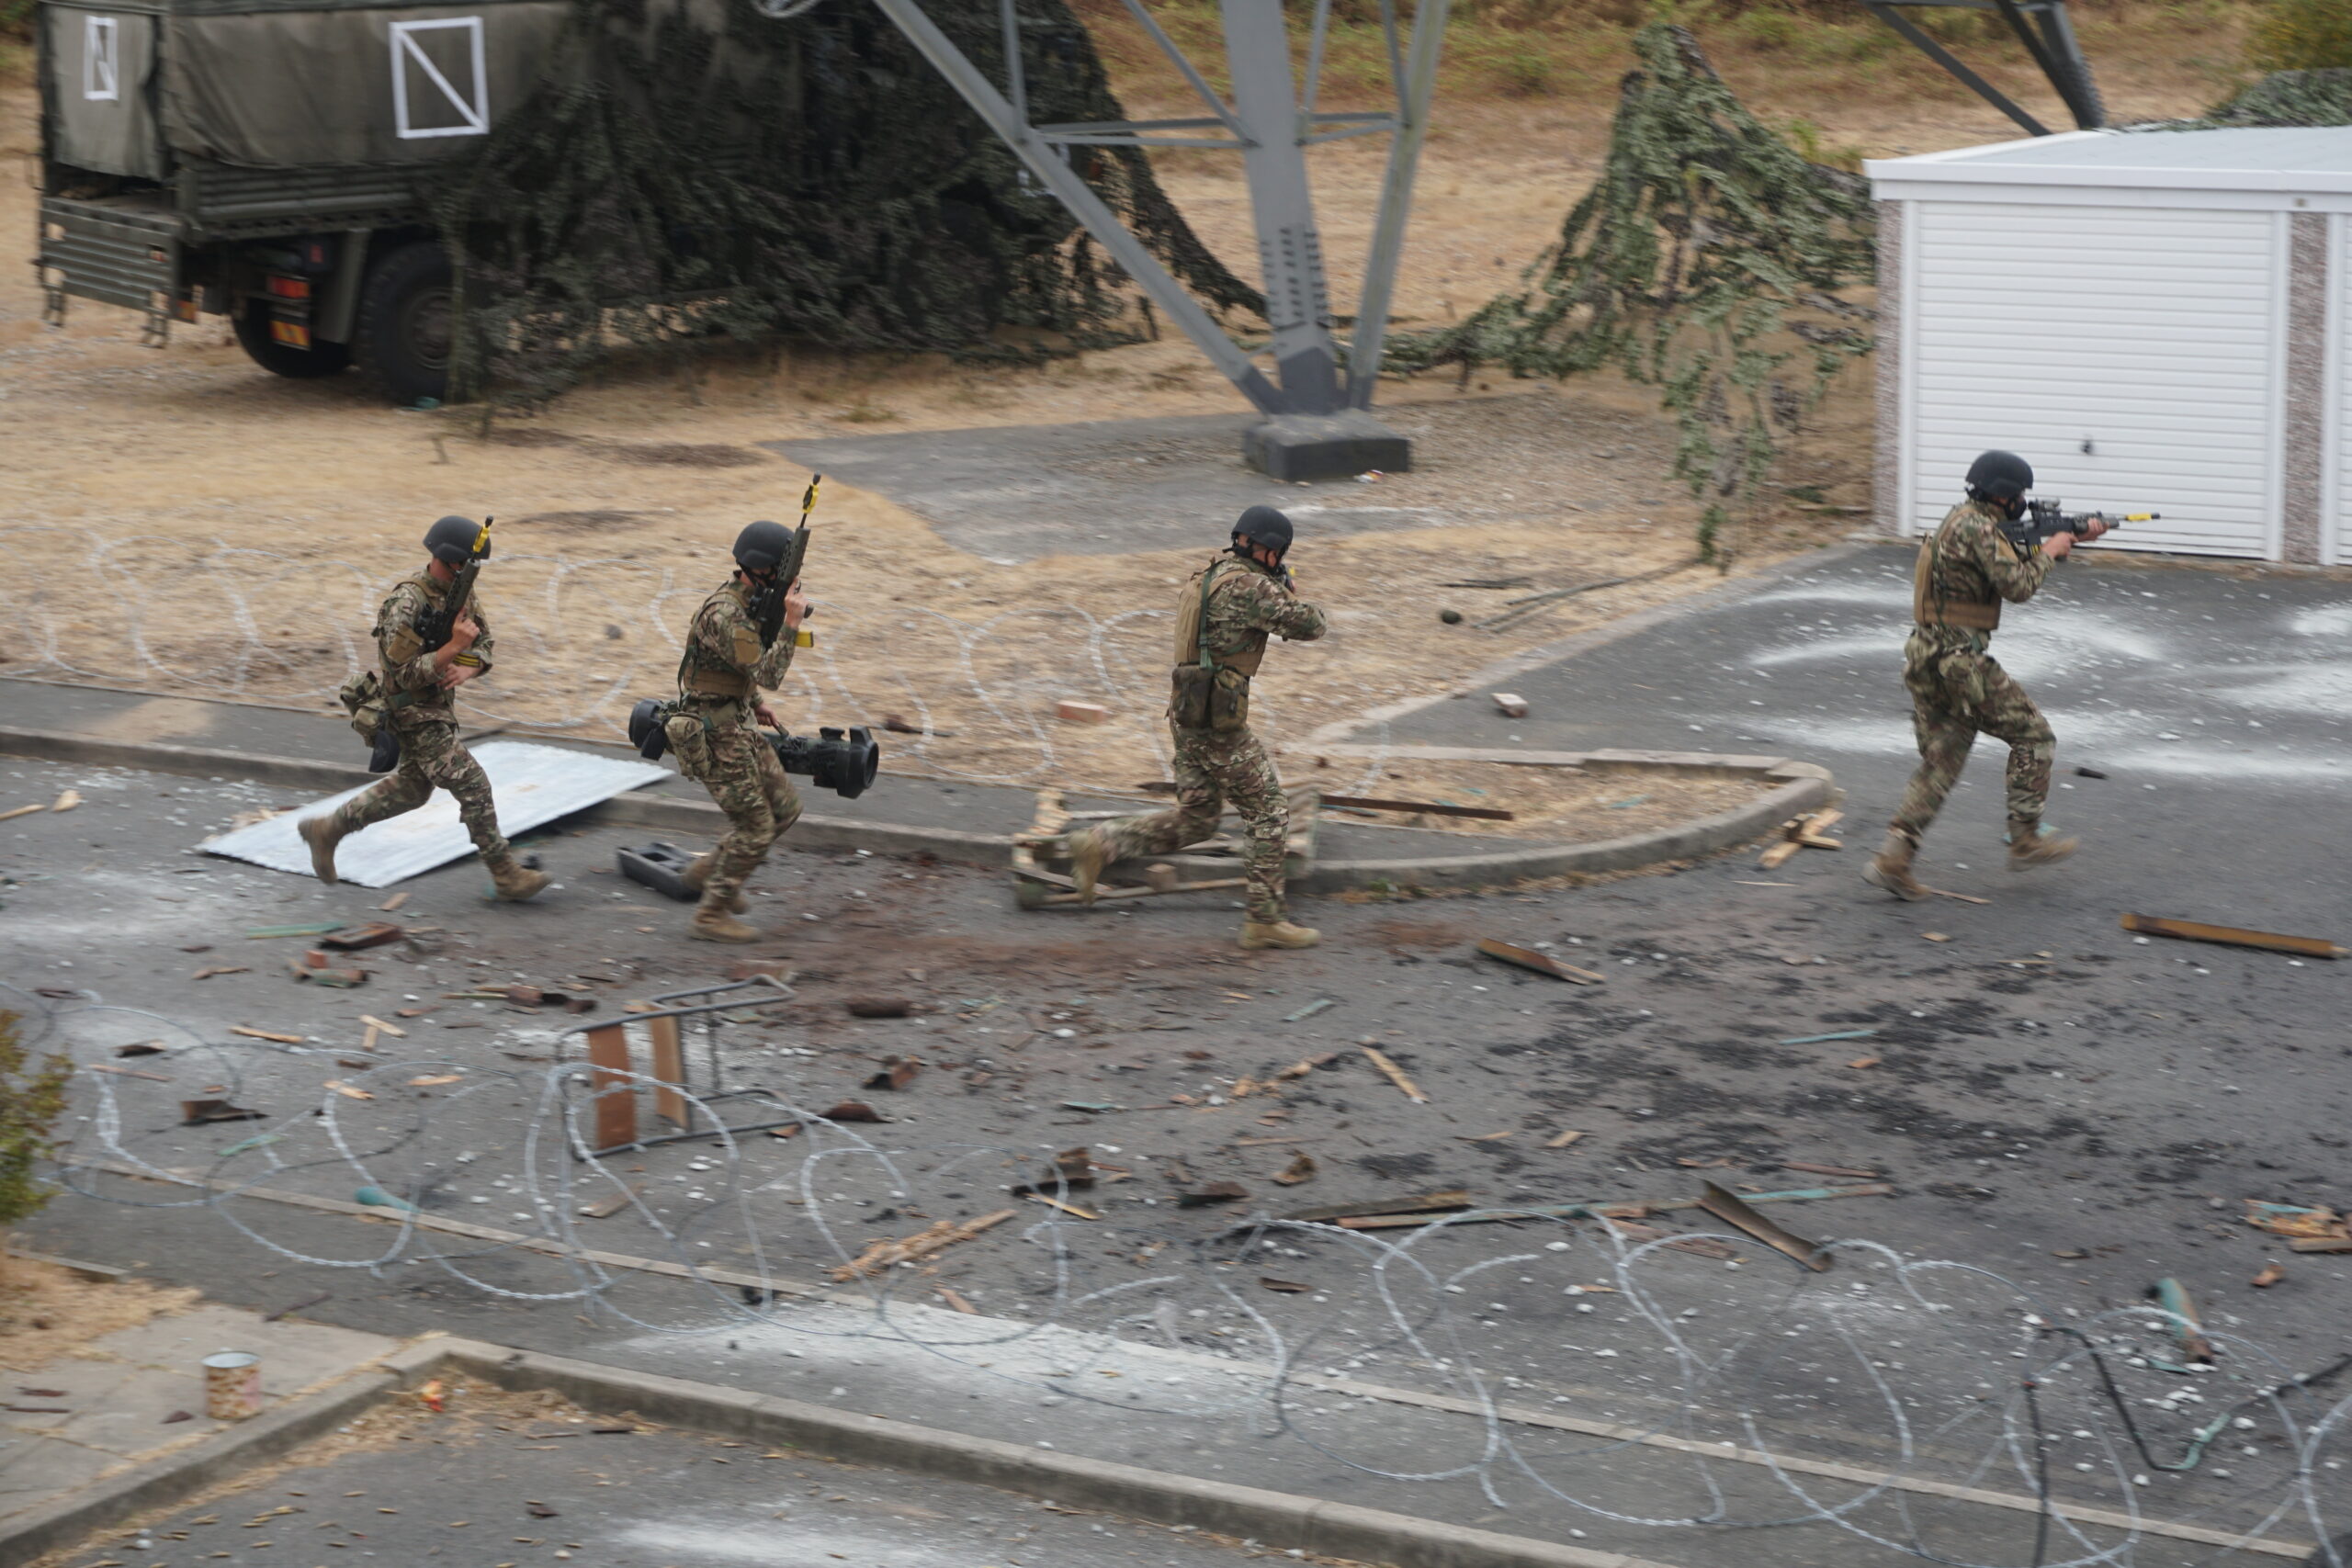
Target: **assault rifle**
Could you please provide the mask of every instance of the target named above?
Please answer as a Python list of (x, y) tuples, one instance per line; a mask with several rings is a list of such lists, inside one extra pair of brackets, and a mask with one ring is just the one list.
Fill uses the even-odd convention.
[[(763, 648), (771, 646), (783, 628), (784, 599), (801, 576), (810, 536), (808, 518), (816, 502), (822, 474), (815, 474), (804, 492), (800, 525), (791, 533), (781, 561), (767, 585), (755, 594), (750, 606)], [(813, 638), (802, 631), (797, 646), (812, 646)]]
[[(485, 517), (469, 547), (467, 561), (458, 569), (442, 609), (425, 611), (415, 624), (424, 652), (435, 651), (447, 644), (453, 635), (455, 623), (469, 603), (481, 566), (491, 554), (491, 528), (494, 518)], [(458, 663), (479, 664), (480, 659), (469, 651), (458, 656)]]
[(2111, 529), (2126, 522), (2143, 522), (2158, 520), (2162, 513), (2151, 513), (2110, 516), (2098, 513), (2066, 513), (2057, 500), (2030, 502), (2024, 516), (2000, 524), (2002, 533), (2021, 549), (2036, 549), (2044, 540), (2060, 533), (2081, 534), (2092, 520), (2105, 520)]

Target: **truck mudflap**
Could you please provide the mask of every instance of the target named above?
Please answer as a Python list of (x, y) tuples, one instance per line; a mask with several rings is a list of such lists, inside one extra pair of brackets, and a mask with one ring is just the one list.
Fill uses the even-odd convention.
[(45, 197), (40, 203), (38, 267), (43, 291), (43, 318), (50, 325), (62, 325), (68, 298), (79, 298), (141, 311), (145, 319), (141, 341), (150, 346), (163, 346), (173, 317), (185, 311), (180, 279), (182, 221), (170, 211), (111, 202)]

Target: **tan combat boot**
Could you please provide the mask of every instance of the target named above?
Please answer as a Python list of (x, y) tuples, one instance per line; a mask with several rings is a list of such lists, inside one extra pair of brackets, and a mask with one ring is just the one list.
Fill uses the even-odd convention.
[(1245, 950), (1268, 949), (1303, 949), (1317, 945), (1321, 940), (1319, 931), (1296, 925), (1285, 919), (1272, 922), (1244, 921), (1238, 945)]
[(2061, 836), (2045, 824), (2036, 824), (2021, 834), (2014, 825), (2008, 835), (2008, 866), (2013, 871), (2023, 871), (2041, 866), (2054, 864), (2070, 857), (2079, 847), (2079, 839)]
[(336, 847), (345, 832), (335, 828), (334, 813), (324, 813), (302, 819), (297, 825), (299, 833), (309, 847), (314, 873), (322, 883), (333, 886), (339, 882), (334, 862)]
[(492, 879), (495, 898), (500, 901), (524, 901), (534, 897), (549, 885), (550, 879), (546, 873), (526, 867), (510, 853), (484, 863)]
[(1918, 901), (1929, 896), (1929, 890), (1917, 880), (1912, 869), (1917, 846), (1903, 833), (1890, 829), (1881, 848), (1864, 866), (1860, 874), (1864, 881), (1906, 901)]
[(1071, 862), (1071, 875), (1075, 889), (1082, 903), (1090, 905), (1094, 901), (1097, 884), (1105, 864), (1106, 845), (1099, 829), (1087, 829), (1070, 835), (1067, 840)]
[[(716, 852), (705, 852), (695, 857), (679, 874), (683, 884), (698, 894), (704, 892), (708, 878), (716, 864)], [(749, 907), (747, 897), (739, 886), (732, 898), (730, 907), (733, 913), (740, 914), (747, 912)]]
[(693, 916), (688, 933), (690, 939), (735, 943), (748, 943), (759, 940), (762, 933), (734, 918), (729, 909), (707, 893)]

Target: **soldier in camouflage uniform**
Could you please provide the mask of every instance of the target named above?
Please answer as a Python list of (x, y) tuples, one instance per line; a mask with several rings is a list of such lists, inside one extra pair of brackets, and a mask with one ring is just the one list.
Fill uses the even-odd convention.
[(548, 886), (548, 875), (519, 864), (499, 829), (491, 786), (480, 766), (458, 739), (453, 694), (458, 687), (489, 671), (493, 659), (493, 640), (478, 595), (470, 598), (441, 649), (425, 649), (419, 620), (444, 608), (459, 568), (469, 560), (479, 528), (470, 520), (451, 516), (436, 521), (424, 540), (431, 558), (423, 571), (399, 583), (380, 606), (373, 633), (379, 651), (384, 723), (391, 727), (401, 744), (398, 771), (333, 811), (301, 820), (297, 829), (311, 850), (314, 872), (324, 883), (335, 884), (334, 849), (341, 839), (371, 824), (423, 807), (437, 785), (457, 797), (462, 821), (492, 876), (498, 899), (527, 900)]
[(761, 626), (753, 604), (768, 588), (789, 544), (789, 530), (775, 522), (757, 522), (741, 530), (732, 550), (740, 570), (704, 603), (691, 622), (679, 671), (680, 699), (665, 729), (683, 773), (705, 784), (731, 824), (715, 851), (697, 856), (682, 876), (702, 895), (688, 934), (701, 940), (748, 943), (761, 933), (733, 917), (745, 909), (741, 885), (800, 814), (800, 804), (777, 756), (754, 726), (778, 727), (759, 692), (777, 688), (790, 662), (807, 606), (796, 583), (781, 596), (781, 631)]
[[(1989, 654), (1990, 633), (1999, 625), (2001, 600), (2023, 603), (2040, 588), (2054, 561), (2068, 555), (2076, 536), (2053, 534), (2037, 550), (2018, 546), (2002, 532), (2001, 525), (2023, 515), (2033, 476), (2030, 466), (2011, 453), (1989, 452), (1978, 457), (1967, 475), (1968, 497), (1923, 541), (1915, 571), (1915, 629), (1905, 646), (1905, 682), (1913, 700), (1915, 735), (1921, 758), (1881, 849), (1861, 872), (1865, 880), (1907, 900), (1928, 896), (1911, 868), (1921, 840), (1960, 773), (1977, 733), (1989, 734), (2010, 744), (2007, 785), (2008, 861), (2012, 871), (2055, 863), (2075, 852), (2077, 840), (2055, 835), (2041, 820), (2050, 785), (2055, 736), (2034, 703)], [(2094, 515), (2082, 537), (2095, 540), (2109, 527)]]
[(1272, 761), (1247, 726), (1247, 682), (1257, 671), (1270, 634), (1298, 641), (1318, 639), (1327, 629), (1323, 612), (1295, 596), (1283, 559), (1294, 537), (1290, 521), (1272, 507), (1252, 506), (1235, 525), (1230, 551), (1193, 575), (1179, 596), (1174, 698), (1170, 708), (1178, 805), (1172, 811), (1114, 820), (1069, 837), (1075, 886), (1090, 900), (1103, 866), (1132, 855), (1163, 855), (1213, 836), (1228, 799), (1243, 820), (1248, 897), (1240, 944), (1245, 949), (1309, 947), (1320, 941), (1317, 931), (1290, 923), (1285, 916), (1283, 863), (1288, 825), (1287, 801)]

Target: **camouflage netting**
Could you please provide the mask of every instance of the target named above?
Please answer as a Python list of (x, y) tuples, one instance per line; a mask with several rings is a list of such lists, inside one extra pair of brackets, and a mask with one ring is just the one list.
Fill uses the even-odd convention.
[(1642, 67), (1625, 77), (1600, 179), (1566, 217), (1559, 241), (1528, 271), (1526, 290), (1497, 297), (1457, 327), (1394, 340), (1386, 362), (1391, 369), (1498, 366), (1514, 375), (1562, 377), (1611, 366), (1659, 389), (1680, 430), (1675, 469), (1701, 497), (1713, 496), (1701, 528), (1702, 553), (1715, 558), (1723, 500), (1749, 495), (1776, 456), (1775, 429), (1792, 429), (1841, 366), (1870, 350), (1869, 310), (1835, 292), (1874, 277), (1873, 213), (1864, 181), (1811, 163), (1747, 110), (1716, 74), (1687, 29), (1657, 23), (1633, 40)]
[[(1146, 323), (1122, 275), (875, 7), (829, 4), (789, 20), (768, 19), (745, 0), (576, 0), (572, 22), (531, 102), (509, 116), (436, 197), (435, 215), (462, 276), (453, 391), (510, 402), (538, 402), (570, 386), (617, 339), (648, 345), (716, 333), (745, 342), (784, 336), (836, 348), (1022, 357), (1130, 339)], [(1077, 149), (1093, 188), (1211, 309), (1262, 312), (1262, 300), (1200, 243), (1133, 149)], [(1061, 0), (1021, 0), (1033, 123), (1124, 118), (1088, 34)], [(997, 8), (986, 0), (933, 0), (929, 15), (992, 80), (1004, 80)]]
[(2183, 130), (2252, 127), (2325, 127), (2352, 125), (2352, 69), (2338, 68), (2277, 72), (2244, 89), (2198, 119), (2167, 122), (2144, 129)]

